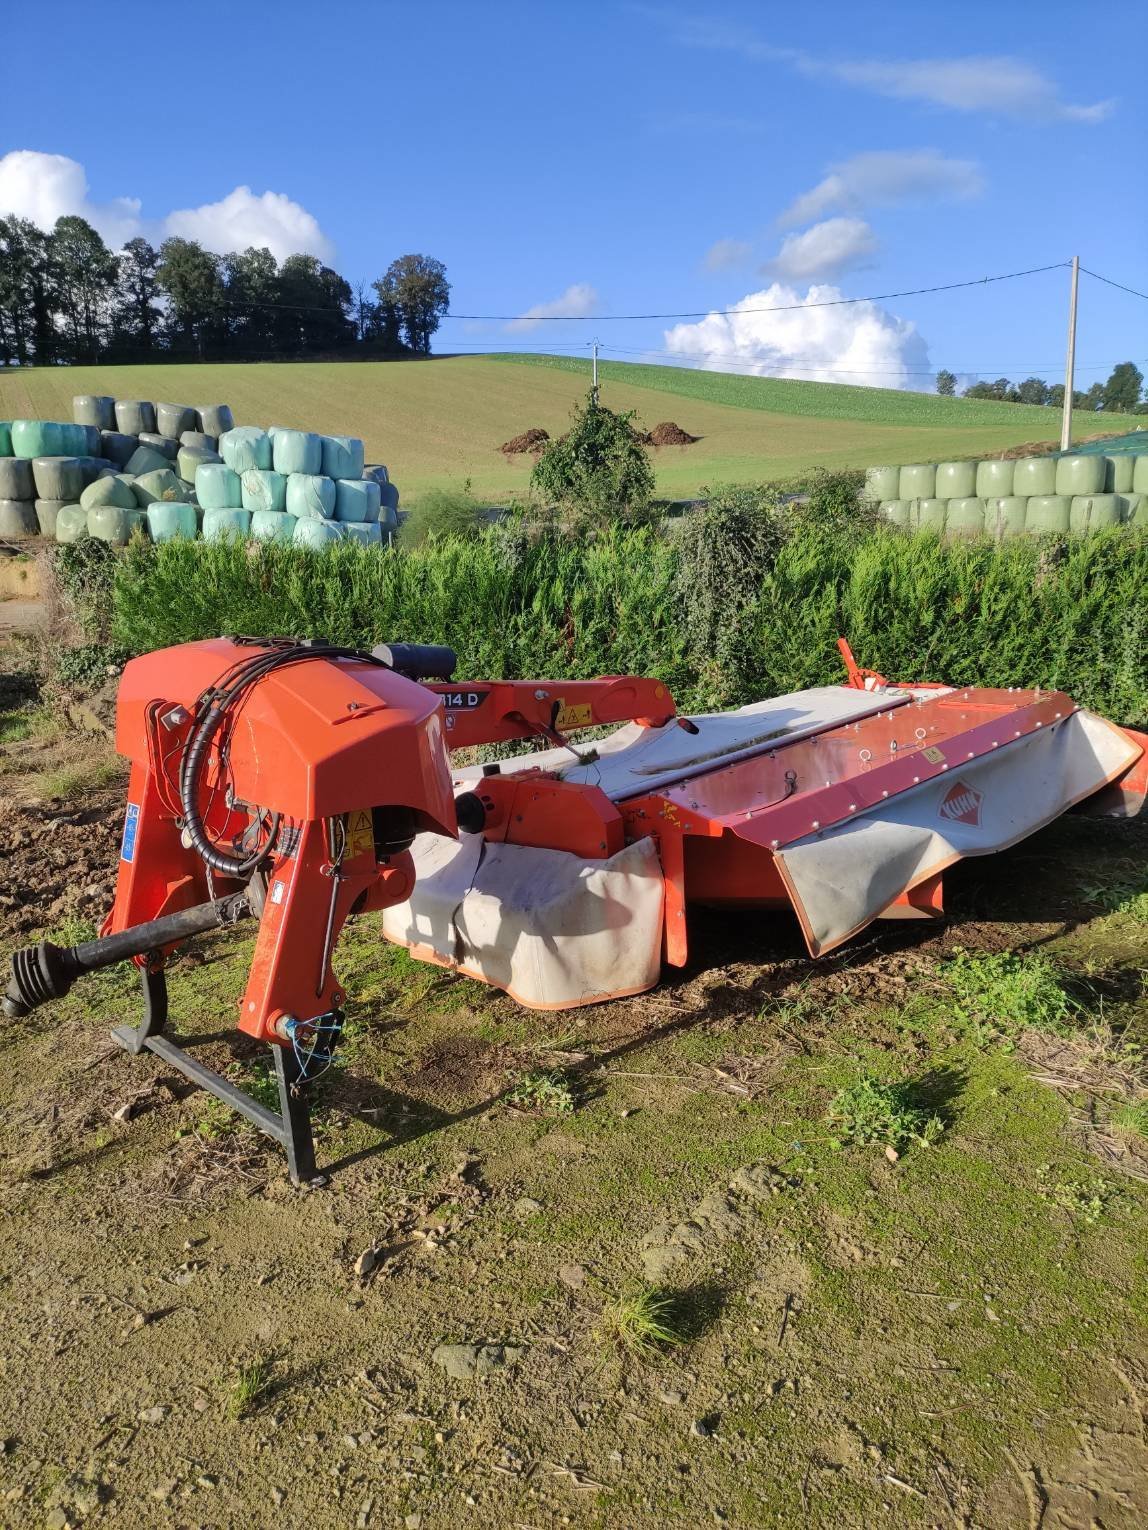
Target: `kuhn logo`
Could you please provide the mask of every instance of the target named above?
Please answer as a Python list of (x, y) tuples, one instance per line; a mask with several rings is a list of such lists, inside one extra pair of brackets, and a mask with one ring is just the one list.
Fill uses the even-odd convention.
[(984, 794), (961, 781), (957, 781), (947, 792), (940, 805), (939, 812), (942, 817), (972, 826), (979, 826), (981, 822), (981, 807)]

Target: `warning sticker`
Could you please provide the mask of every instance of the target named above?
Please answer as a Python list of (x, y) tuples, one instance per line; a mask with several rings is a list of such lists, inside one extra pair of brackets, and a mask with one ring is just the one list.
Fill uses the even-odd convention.
[(358, 855), (374, 849), (374, 836), (372, 816), (370, 810), (358, 810), (347, 814), (347, 856)]
[(134, 859), (140, 810), (139, 805), (129, 802), (127, 806), (121, 846), (121, 859), (126, 862), (131, 863)]
[(554, 726), (559, 732), (592, 725), (592, 707), (590, 703), (572, 705), (568, 706), (561, 702)]
[(944, 752), (938, 747), (932, 746), (922, 750), (923, 758), (932, 763), (943, 763), (946, 759)]

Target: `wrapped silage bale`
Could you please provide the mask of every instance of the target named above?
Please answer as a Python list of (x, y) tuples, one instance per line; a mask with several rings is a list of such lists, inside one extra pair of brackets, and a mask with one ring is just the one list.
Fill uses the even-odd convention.
[(994, 460), (980, 461), (976, 466), (975, 495), (987, 501), (991, 498), (1003, 498), (1013, 496), (1015, 464), (1012, 460)]
[(241, 496), (242, 508), (249, 512), (261, 511), (282, 512), (286, 511), (286, 493), (287, 479), (284, 474), (271, 470), (249, 469), (241, 474)]
[(1103, 455), (1065, 455), (1056, 460), (1055, 494), (1072, 497), (1100, 495), (1103, 491), (1106, 464)]
[(115, 408), (116, 430), (124, 434), (137, 436), (142, 432), (153, 433), (156, 429), (156, 419), (154, 406), (150, 401), (116, 399)]
[(139, 509), (127, 509), (115, 505), (105, 504), (90, 508), (87, 512), (87, 529), (89, 537), (117, 546), (126, 546), (133, 531), (146, 529), (146, 513)]
[(897, 497), (908, 500), (931, 498), (935, 496), (936, 478), (936, 470), (934, 464), (913, 464), (902, 466), (899, 473), (899, 491)]
[(218, 454), (218, 438), (207, 433), (194, 430), (188, 430), (180, 434), (179, 443), (181, 447), (205, 449)]
[(142, 432), (139, 437), (139, 444), (150, 448), (158, 452), (170, 461), (174, 461), (178, 455), (179, 445), (178, 439), (160, 433)]
[(398, 511), (400, 499), (398, 487), (391, 480), (381, 486), (381, 510), (380, 519), (383, 524), (393, 529), (398, 526)]
[(86, 487), (97, 480), (103, 471), (114, 472), (114, 465), (100, 457), (89, 456), (76, 459), (79, 465), (82, 484)]
[(1124, 503), (1124, 522), (1138, 527), (1143, 526), (1148, 527), (1148, 494), (1133, 493), (1122, 496)]
[(0, 421), (0, 458), (7, 458), (12, 456), (11, 421)]
[(977, 465), (969, 461), (949, 461), (940, 463), (936, 466), (935, 489), (935, 497), (947, 499), (962, 499), (976, 496)]
[(284, 475), (299, 474), (313, 476), (322, 473), (322, 438), (316, 433), (281, 429), (276, 429), (273, 439), (273, 462), (275, 471)]
[(1124, 517), (1123, 497), (1115, 494), (1073, 496), (1070, 508), (1070, 529), (1078, 533), (1121, 524)]
[(320, 475), (293, 474), (287, 478), (286, 503), (286, 512), (300, 519), (329, 519), (334, 517), (336, 506), (336, 485), (334, 480)]
[(196, 498), (204, 510), (225, 509), (238, 509), (242, 507), (241, 479), (239, 474), (225, 464), (205, 464), (197, 469), (194, 483)]
[(101, 454), (119, 467), (125, 467), (138, 446), (138, 436), (124, 434), (114, 431), (102, 431), (101, 436)]
[(0, 499), (0, 539), (19, 540), (40, 535), (39, 525), (34, 505), (26, 500)]
[(177, 442), (183, 432), (197, 429), (198, 423), (197, 411), (191, 406), (175, 403), (157, 402), (155, 407), (156, 417), (156, 429), (160, 434), (173, 438)]
[(225, 404), (197, 405), (196, 412), (196, 427), (199, 431), (214, 436), (217, 440), (224, 434), (235, 429), (231, 408)]
[(222, 434), (219, 439), (219, 451), (225, 463), (236, 471), (241, 473), (250, 469), (270, 470), (272, 466), (272, 442), (266, 432), (255, 427), (238, 427)]
[(37, 497), (61, 500), (72, 503), (78, 502), (85, 485), (85, 476), (79, 458), (72, 456), (44, 456), (33, 459), (32, 467)]
[(176, 462), (176, 470), (181, 480), (190, 485), (194, 484), (197, 471), (200, 466), (221, 464), (222, 459), (218, 453), (206, 448), (181, 446)]
[(341, 436), (322, 436), (322, 475), (336, 479), (361, 479), (364, 465), (364, 446), (361, 439)]
[(250, 534), (253, 539), (291, 541), (297, 524), (295, 516), (282, 512), (256, 510), (251, 514)]
[(1140, 494), (1148, 494), (1148, 454), (1134, 454), (1133, 480), (1132, 491)]
[(13, 457), (0, 458), (0, 499), (9, 500), (31, 500), (35, 495), (32, 461), (28, 459)]
[(1022, 497), (1047, 497), (1056, 493), (1056, 461), (1050, 457), (1031, 457), (1017, 460), (1014, 465), (1013, 494)]
[(907, 500), (894, 498), (882, 501), (879, 505), (878, 513), (881, 518), (899, 526), (908, 526), (910, 506)]
[(125, 470), (132, 475), (137, 476), (151, 472), (171, 468), (171, 463), (163, 454), (148, 446), (139, 446), (125, 464)]
[(1068, 531), (1070, 524), (1071, 501), (1068, 497), (1051, 494), (1029, 496), (1027, 503), (1025, 526), (1026, 533), (1042, 534)]
[(147, 508), (158, 502), (177, 503), (186, 503), (187, 490), (170, 466), (160, 469), (137, 476), (132, 486), (138, 507)]
[(998, 496), (987, 499), (985, 503), (985, 530), (998, 539), (1017, 535), (1024, 531), (1028, 499), (1018, 496)]
[(188, 504), (166, 501), (158, 501), (148, 505), (146, 513), (148, 530), (152, 540), (158, 543), (180, 538), (194, 539), (197, 531), (196, 508)]
[(363, 545), (374, 546), (382, 545), (382, 529), (378, 521), (368, 523), (340, 522), (345, 539), (358, 542)]
[(85, 488), (78, 501), (86, 511), (103, 506), (111, 506), (126, 510), (136, 510), (137, 500), (131, 484), (118, 475), (102, 478)]
[[(880, 504), (896, 501), (899, 497), (900, 468), (893, 466), (875, 466), (866, 469), (862, 499)], [(386, 471), (384, 467), (382, 480), (378, 480), (381, 484), (387, 482)], [(364, 469), (364, 476), (373, 470)]]
[(1110, 455), (1104, 458), (1105, 466), (1104, 492), (1123, 494), (1131, 492), (1133, 488), (1134, 456), (1129, 453)]
[(985, 529), (985, 502), (978, 496), (965, 496), (949, 499), (945, 517), (945, 532), (948, 537), (968, 538), (981, 536)]
[[(364, 466), (362, 477), (377, 482), (381, 487), (389, 483), (389, 476), (387, 466), (380, 464), (370, 464)], [(892, 480), (894, 490), (896, 490), (899, 473), (899, 469), (871, 469), (870, 472), (880, 471), (898, 474), (897, 479)], [(880, 496), (880, 498), (896, 498), (896, 492), (887, 496)]]
[(946, 514), (948, 502), (942, 498), (933, 496), (917, 500), (910, 505), (910, 525), (915, 529), (940, 534), (944, 532), (946, 525)]
[(294, 544), (305, 545), (317, 549), (322, 549), (343, 537), (343, 526), (333, 521), (312, 517), (297, 519), (292, 538)]
[(34, 503), (34, 511), (39, 527), (41, 536), (50, 537), (55, 536), (58, 518), (61, 511), (73, 507), (70, 502), (51, 499), (36, 499)]
[(251, 513), (245, 510), (222, 509), (220, 510), (205, 510), (202, 519), (202, 535), (204, 539), (210, 541), (228, 537), (246, 537), (250, 534)]
[(374, 480), (356, 479), (336, 479), (336, 500), (335, 519), (340, 522), (366, 524), (378, 521), (381, 501), (381, 488)]
[[(88, 454), (91, 443), (88, 427), (72, 423), (34, 420), (17, 420), (12, 422), (11, 431), (13, 456), (34, 459), (41, 457), (76, 457)], [(99, 433), (95, 432), (97, 444), (99, 440)]]
[(73, 396), (73, 419), (75, 423), (94, 427), (101, 431), (115, 430), (115, 400), (112, 396), (89, 395)]
[(68, 544), (78, 542), (87, 538), (87, 511), (77, 504), (63, 506), (58, 510), (55, 520), (55, 536), (58, 543)]

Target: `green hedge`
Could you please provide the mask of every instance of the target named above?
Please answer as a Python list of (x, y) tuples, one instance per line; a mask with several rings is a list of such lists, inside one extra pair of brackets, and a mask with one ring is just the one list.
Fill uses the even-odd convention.
[(783, 535), (745, 536), (746, 518), (734, 524), (717, 512), (687, 518), (669, 538), (651, 529), (615, 530), (592, 541), (552, 536), (533, 541), (514, 526), (495, 527), (472, 538), (383, 551), (340, 542), (322, 553), (280, 543), (184, 542), (133, 545), (118, 564), (113, 587), (112, 640), (135, 652), (224, 633), (311, 635), (358, 647), (398, 639), (448, 643), (459, 652), (459, 677), (582, 677), (629, 671), (663, 677), (683, 708), (737, 705), (773, 694), (843, 678), (834, 639), (846, 634), (860, 661), (895, 678), (999, 686), (1041, 683), (1127, 724), (1148, 724), (1148, 535), (1123, 531), (1057, 540), (944, 544), (931, 537), (906, 538), (879, 528), (802, 525)]

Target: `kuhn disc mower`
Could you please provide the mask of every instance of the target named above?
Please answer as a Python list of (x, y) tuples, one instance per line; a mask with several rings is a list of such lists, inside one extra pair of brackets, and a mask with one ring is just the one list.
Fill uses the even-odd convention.
[[(1148, 789), (1148, 739), (1079, 708), (1063, 692), (894, 684), (858, 667), (844, 642), (847, 684), (810, 689), (723, 713), (680, 717), (664, 684), (632, 675), (585, 681), (455, 681), (450, 649), (391, 644), (366, 653), (317, 642), (236, 638), (195, 643), (142, 656), (126, 666), (118, 700), (117, 747), (132, 763), (115, 901), (99, 939), (64, 949), (47, 942), (16, 953), (3, 1010), (11, 1020), (66, 992), (79, 975), (131, 957), (141, 971), (143, 1022), (112, 1033), (128, 1051), (152, 1050), (284, 1144), (295, 1181), (315, 1175), (306, 1089), (338, 1045), (345, 997), (331, 966), (338, 935), (350, 914), (381, 909), (384, 935), (420, 957), (498, 986), (527, 1006), (556, 1010), (641, 992), (657, 982), (663, 963), (685, 963), (689, 904), (791, 909), (815, 958), (879, 918), (929, 918), (941, 913), (942, 872), (957, 859), (1004, 849), (1074, 806), (1122, 817), (1139, 811)], [(256, 947), (237, 1025), (272, 1047), (282, 1111), (267, 1110), (166, 1036), (165, 961), (187, 937), (248, 918), (258, 920)], [(552, 747), (451, 774), (451, 750), (513, 740)], [(570, 743), (569, 734), (605, 724), (623, 725), (590, 745)]]

